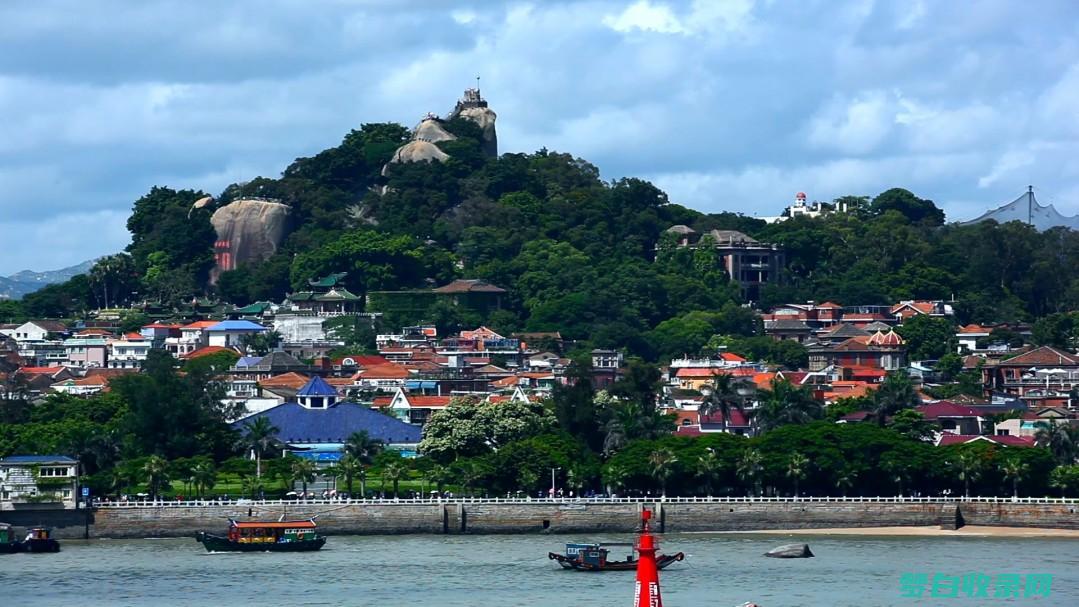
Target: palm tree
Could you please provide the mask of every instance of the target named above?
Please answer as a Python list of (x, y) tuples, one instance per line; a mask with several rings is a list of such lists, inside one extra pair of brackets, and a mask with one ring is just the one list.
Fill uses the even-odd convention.
[(196, 492), (197, 496), (201, 498), (204, 491), (208, 491), (213, 488), (216, 483), (216, 471), (212, 463), (208, 462), (199, 462), (192, 470), (191, 479)]
[(1016, 458), (1010, 458), (1002, 463), (1000, 469), (1005, 480), (1011, 480), (1013, 491), (1013, 498), (1018, 498), (1018, 484), (1029, 471), (1029, 465)]
[(1076, 444), (1075, 437), (1068, 426), (1058, 423), (1055, 419), (1051, 419), (1047, 422), (1036, 422), (1035, 441), (1037, 445), (1048, 448), (1060, 464), (1065, 465), (1074, 464), (1076, 457)]
[(786, 473), (788, 477), (792, 479), (794, 483), (794, 496), (798, 497), (800, 493), (799, 488), (800, 481), (806, 477), (807, 473), (807, 467), (810, 461), (805, 456), (798, 452), (793, 452), (788, 461), (788, 468)]
[(783, 425), (794, 424), (804, 424), (823, 417), (823, 404), (816, 400), (807, 389), (793, 385), (789, 380), (773, 379), (771, 383), (771, 389), (758, 390), (758, 407), (749, 412), (759, 432), (765, 432)]
[(649, 457), (649, 461), (651, 468), (651, 474), (660, 485), (662, 497), (666, 497), (666, 489), (667, 481), (673, 472), (673, 465), (678, 461), (676, 456), (670, 449), (662, 448), (652, 452)]
[(904, 483), (910, 475), (910, 467), (907, 462), (897, 457), (892, 458), (888, 457), (891, 453), (885, 453), (881, 460), (881, 468), (890, 475), (891, 479), (897, 484), (897, 495), (902, 496)]
[(261, 458), (276, 442), (275, 436), (280, 431), (268, 417), (260, 416), (244, 425), (246, 432), (244, 437), (245, 445), (253, 451), (256, 459), (256, 477), (261, 479)]
[(743, 379), (737, 379), (729, 374), (715, 374), (710, 382), (701, 387), (703, 398), (699, 407), (699, 415), (708, 416), (718, 413), (722, 416), (721, 429), (726, 432), (732, 411), (736, 410), (743, 413), (748, 399), (746, 394), (749, 384)]
[(711, 498), (714, 480), (723, 466), (713, 448), (708, 448), (705, 454), (698, 458), (696, 469), (698, 476), (702, 479), (702, 484), (708, 496)]
[(887, 418), (904, 409), (913, 407), (920, 401), (909, 376), (905, 371), (899, 370), (888, 373), (881, 385), (873, 395), (873, 412), (880, 426), (884, 426)]
[(366, 431), (358, 431), (351, 434), (346, 440), (344, 447), (344, 452), (354, 456), (361, 463), (361, 469), (359, 473), (359, 477), (361, 482), (361, 495), (366, 496), (367, 467), (373, 463), (374, 457), (380, 453), (383, 449), (383, 445), (381, 441), (371, 438)]
[(363, 472), (364, 468), (360, 460), (350, 453), (347, 453), (338, 461), (337, 468), (338, 473), (346, 478), (346, 488), (350, 498), (352, 498), (353, 481), (354, 477)]
[(167, 474), (168, 468), (168, 462), (164, 458), (157, 455), (150, 455), (142, 467), (142, 471), (146, 477), (149, 492), (152, 501), (156, 501), (161, 487), (163, 484), (168, 482)]
[(443, 465), (435, 464), (428, 470), (427, 475), (429, 482), (435, 486), (438, 493), (440, 496), (442, 493), (445, 485), (451, 477), (451, 472), (449, 468)]
[(392, 481), (394, 499), (397, 499), (398, 493), (399, 481), (405, 476), (407, 471), (405, 467), (398, 463), (394, 462), (386, 465), (383, 469), (382, 476), (383, 482), (388, 481)]
[(855, 471), (849, 467), (843, 467), (837, 474), (835, 480), (836, 488), (841, 490), (843, 498), (847, 497), (849, 489), (854, 485), (857, 475)]
[(302, 490), (304, 498), (306, 498), (308, 483), (313, 482), (316, 475), (316, 465), (313, 460), (302, 458), (297, 458), (292, 463), (290, 467), (290, 480), (294, 483), (299, 481), (302, 485)]
[(616, 464), (608, 464), (604, 471), (603, 476), (606, 486), (608, 495), (613, 495), (616, 490), (623, 487), (628, 476), (628, 471), (624, 466)]
[(760, 452), (753, 448), (747, 448), (742, 453), (737, 463), (737, 467), (736, 472), (739, 478), (747, 487), (747, 495), (751, 495), (754, 488), (757, 490), (758, 496), (761, 492), (759, 478), (763, 470), (763, 458)]
[(964, 494), (966, 498), (970, 496), (969, 490), (971, 481), (976, 480), (981, 474), (983, 463), (977, 454), (971, 451), (966, 451), (961, 453), (953, 465), (956, 470), (958, 478), (964, 483)]

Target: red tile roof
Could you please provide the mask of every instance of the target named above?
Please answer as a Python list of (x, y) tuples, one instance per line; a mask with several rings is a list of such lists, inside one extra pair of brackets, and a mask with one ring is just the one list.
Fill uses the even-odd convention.
[(210, 355), (225, 351), (234, 351), (229, 348), (218, 346), (205, 346), (180, 357), (184, 359), (188, 360)]
[(730, 352), (720, 352), (720, 358), (725, 361), (730, 362), (746, 362), (747, 359), (737, 354)]
[(305, 375), (294, 372), (289, 372), (258, 381), (258, 384), (263, 387), (283, 387), (292, 388), (298, 390), (308, 382), (309, 378)]
[(941, 417), (981, 417), (983, 413), (972, 407), (961, 405), (948, 401), (940, 401), (916, 407), (915, 410), (922, 414), (927, 420), (935, 420)]
[(409, 371), (405, 366), (389, 363), (381, 365), (374, 366), (359, 371), (352, 377), (357, 380), (364, 379), (403, 379), (411, 376)]
[[(747, 427), (750, 425), (747, 413), (735, 409), (731, 411), (730, 420), (727, 427)], [(722, 425), (724, 418), (722, 413), (717, 412), (709, 415), (699, 415), (701, 425)]]
[(406, 395), (406, 397), (412, 407), (431, 408), (444, 407), (449, 405), (452, 397), (446, 396), (420, 396)]
[(332, 360), (332, 363), (337, 366), (343, 366), (346, 359), (350, 359), (355, 365), (363, 367), (371, 367), (388, 364), (391, 364), (389, 360), (384, 357), (375, 355), (350, 355), (352, 356), (339, 357)]
[(22, 367), (17, 371), (26, 374), (42, 374), (53, 375), (65, 369), (66, 368), (61, 366), (53, 367), (31, 367)]
[(1001, 362), (1000, 366), (1054, 366), (1079, 365), (1079, 357), (1071, 353), (1048, 346), (1042, 346), (1032, 350)]
[(977, 324), (972, 323), (962, 327), (958, 331), (959, 334), (984, 334), (988, 335), (991, 331), (988, 329)]
[(220, 321), (214, 321), (207, 320), (203, 321), (197, 321), (181, 327), (181, 329), (186, 330), (204, 329), (212, 326), (218, 323)]

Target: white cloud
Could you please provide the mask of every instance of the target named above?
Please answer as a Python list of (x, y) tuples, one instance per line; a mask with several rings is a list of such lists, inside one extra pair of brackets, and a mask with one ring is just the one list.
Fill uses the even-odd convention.
[(683, 33), (687, 30), (668, 5), (660, 3), (654, 4), (648, 0), (638, 0), (616, 15), (605, 15), (602, 20), (603, 24), (616, 31), (625, 33), (636, 30), (672, 34)]
[(896, 121), (896, 102), (893, 96), (883, 91), (865, 91), (852, 99), (837, 98), (833, 100), (817, 115), (810, 122), (808, 135), (810, 143), (818, 148), (833, 149), (849, 154), (863, 154), (874, 150), (889, 136)]
[[(989, 0), (973, 12), (956, 3), (871, 0), (844, 3), (731, 0), (572, 0), (556, 2), (337, 0), (315, 10), (296, 0), (251, 0), (205, 7), (172, 0), (131, 3), (112, 0), (76, 6), (62, 0), (12, 0), (0, 4), (0, 116), (0, 228), (20, 235), (18, 250), (0, 257), (0, 275), (30, 267), (66, 266), (124, 246), (123, 221), (132, 202), (154, 184), (219, 191), (228, 182), (278, 174), (293, 158), (317, 153), (363, 122), (396, 121), (411, 126), (427, 111), (445, 113), (477, 74), (496, 113), (502, 151), (533, 151), (541, 147), (579, 155), (599, 166), (605, 178), (649, 175), (677, 201), (702, 210), (733, 209), (773, 216), (801, 189), (820, 199), (903, 186), (940, 203), (951, 217), (973, 217), (986, 207), (1013, 199), (1031, 182), (1065, 214), (1079, 209), (1079, 65), (1073, 28), (1079, 8), (1066, 0), (1047, 0), (1034, 7), (998, 0)], [(71, 216), (82, 230), (60, 244), (52, 226), (72, 228)], [(26, 263), (47, 250), (49, 263)]]

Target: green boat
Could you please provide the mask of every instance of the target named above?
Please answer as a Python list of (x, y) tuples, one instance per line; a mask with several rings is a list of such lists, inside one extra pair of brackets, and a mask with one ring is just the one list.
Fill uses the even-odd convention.
[(255, 522), (239, 522), (230, 520), (227, 535), (221, 536), (199, 531), (195, 539), (202, 544), (208, 552), (291, 552), (320, 550), (326, 541), (326, 537), (318, 534), (313, 520), (299, 521)]

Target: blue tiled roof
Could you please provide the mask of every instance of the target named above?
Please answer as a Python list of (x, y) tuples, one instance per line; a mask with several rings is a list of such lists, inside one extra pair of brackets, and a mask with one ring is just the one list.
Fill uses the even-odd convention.
[(387, 444), (418, 443), (422, 437), (420, 428), (354, 403), (339, 403), (326, 409), (308, 409), (296, 403), (285, 403), (233, 423), (231, 427), (242, 432), (246, 424), (261, 416), (269, 419), (273, 426), (279, 428), (276, 439), (288, 443), (343, 443), (353, 432), (366, 431), (370, 437)]
[(266, 331), (266, 327), (250, 321), (244, 320), (227, 320), (220, 322), (205, 329), (205, 331), (211, 332), (230, 331)]
[(250, 367), (257, 366), (263, 357), (257, 356), (246, 356), (239, 358), (235, 364), (236, 367)]
[(77, 464), (76, 460), (66, 456), (58, 455), (14, 455), (0, 459), (0, 464), (37, 464), (54, 463)]
[(297, 397), (337, 396), (337, 391), (319, 376), (313, 376), (305, 385), (298, 390)]

